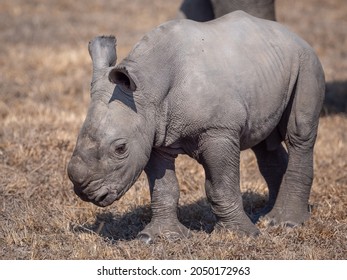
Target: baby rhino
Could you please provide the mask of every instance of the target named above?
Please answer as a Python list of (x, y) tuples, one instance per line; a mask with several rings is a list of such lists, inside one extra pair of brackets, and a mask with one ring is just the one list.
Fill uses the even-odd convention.
[(320, 62), (312, 49), (307, 43), (278, 23), (257, 18), (240, 11), (236, 11), (213, 21), (202, 23), (184, 19), (167, 22), (151, 31), (135, 46), (127, 57), (116, 66), (115, 37), (98, 37), (89, 43), (89, 50), (93, 63), (93, 74), (91, 88), (91, 103), (68, 168), (68, 174), (74, 185), (74, 190), (82, 199), (104, 207), (119, 199), (135, 182), (144, 169), (148, 178), (151, 197), (152, 219), (138, 237), (146, 242), (151, 242), (157, 236), (189, 236), (189, 230), (180, 223), (177, 217), (179, 190), (175, 169), (175, 159), (178, 154), (186, 154), (195, 159), (204, 167), (206, 178), (206, 195), (217, 220), (216, 228), (256, 235), (259, 231), (244, 211), (240, 187), (240, 151), (251, 148), (256, 155), (260, 171), (269, 186), (269, 197), (267, 218), (274, 224), (300, 225), (309, 218), (308, 203), (313, 176), (313, 151), (325, 87), (324, 75)]

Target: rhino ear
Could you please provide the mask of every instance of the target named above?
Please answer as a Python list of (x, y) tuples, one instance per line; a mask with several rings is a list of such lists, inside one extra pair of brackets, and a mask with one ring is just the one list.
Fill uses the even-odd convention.
[(112, 69), (109, 74), (109, 79), (111, 82), (121, 86), (122, 87), (129, 91), (135, 91), (137, 87), (134, 81), (131, 77), (129, 73), (126, 68), (122, 67), (116, 67)]

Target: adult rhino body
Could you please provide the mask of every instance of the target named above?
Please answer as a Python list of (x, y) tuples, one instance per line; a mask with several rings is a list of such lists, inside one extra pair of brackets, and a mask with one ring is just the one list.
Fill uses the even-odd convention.
[(177, 17), (180, 18), (185, 18), (190, 19), (201, 22), (209, 21), (227, 14), (234, 11), (241, 10), (248, 13), (252, 15), (260, 18), (272, 20), (276, 20), (275, 11), (275, 0), (184, 0), (181, 5)]
[[(177, 20), (166, 23), (151, 31), (138, 43), (124, 60), (116, 66), (115, 37), (98, 37), (91, 42), (89, 48), (94, 65), (90, 107), (77, 141), (76, 147), (68, 167), (69, 176), (74, 184), (75, 192), (83, 199), (104, 207), (118, 199), (129, 189), (144, 169), (148, 177), (151, 196), (152, 220), (138, 236), (148, 243), (158, 235), (173, 234), (186, 237), (190, 232), (177, 220), (177, 208), (179, 197), (179, 188), (175, 172), (175, 159), (178, 154), (187, 154), (203, 165), (206, 176), (206, 193), (212, 209), (218, 220), (217, 227), (253, 234), (257, 234), (258, 230), (243, 210), (239, 176), (240, 150), (251, 148), (255, 152), (261, 172), (269, 186), (269, 207), (273, 209), (266, 216), (274, 222), (295, 225), (302, 224), (309, 217), (308, 202), (313, 176), (313, 149), (316, 137), (320, 111), (322, 106), (325, 82), (322, 68), (315, 53), (307, 43), (278, 23), (260, 19), (239, 11), (207, 23), (200, 23), (188, 20)], [(283, 140), (287, 146), (288, 154), (282, 145)]]

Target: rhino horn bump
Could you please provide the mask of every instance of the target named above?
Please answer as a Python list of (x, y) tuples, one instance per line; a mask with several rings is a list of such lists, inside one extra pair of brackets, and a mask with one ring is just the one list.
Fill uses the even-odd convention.
[(90, 55), (93, 63), (93, 70), (98, 70), (103, 69), (107, 67), (115, 66), (117, 61), (116, 46), (117, 41), (115, 36), (111, 35), (109, 36), (98, 36), (89, 42), (88, 49)]

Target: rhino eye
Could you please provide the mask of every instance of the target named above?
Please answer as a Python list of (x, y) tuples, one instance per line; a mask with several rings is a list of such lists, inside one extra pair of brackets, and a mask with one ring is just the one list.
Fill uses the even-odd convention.
[(119, 155), (121, 155), (125, 154), (126, 150), (126, 144), (121, 144), (115, 147), (115, 153)]
[(127, 144), (123, 142), (125, 141), (123, 140), (116, 140), (116, 141), (112, 143), (110, 151), (112, 156), (120, 159), (124, 158), (127, 156), (128, 152)]

